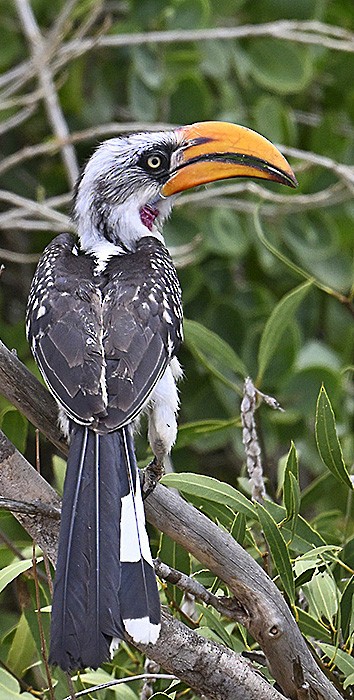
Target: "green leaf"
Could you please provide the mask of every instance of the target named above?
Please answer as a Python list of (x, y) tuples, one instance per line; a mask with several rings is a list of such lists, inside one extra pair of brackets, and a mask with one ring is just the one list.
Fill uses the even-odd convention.
[(331, 635), (326, 627), (320, 622), (308, 613), (300, 608), (297, 608), (298, 623), (301, 630), (304, 634), (310, 637), (313, 637), (322, 641), (331, 641)]
[(246, 367), (239, 357), (226, 341), (222, 339), (215, 333), (206, 328), (198, 322), (184, 319), (185, 343), (190, 350), (202, 363), (210, 372), (227, 386), (240, 393), (240, 389), (239, 385), (235, 384), (235, 375), (240, 375), (243, 379), (248, 373)]
[[(298, 516), (296, 523), (296, 528), (294, 540), (292, 546), (300, 553), (304, 553), (308, 552), (309, 548), (320, 547), (326, 544), (324, 540), (302, 516)], [(267, 509), (270, 513), (277, 523), (283, 523), (286, 518), (286, 511), (284, 507), (270, 501), (267, 501)], [(282, 532), (287, 536), (291, 537), (291, 532), (286, 523), (282, 527)]]
[(347, 676), (347, 677), (344, 682), (343, 685), (344, 690), (348, 688), (349, 686), (354, 685), (354, 672)]
[(324, 386), (322, 386), (319, 393), (316, 409), (316, 422), (315, 426), (317, 447), (322, 460), (327, 467), (337, 479), (348, 486), (353, 489), (353, 485), (350, 478), (344, 462), (341, 446), (337, 435), (335, 417), (329, 398)]
[(177, 440), (175, 448), (180, 448), (190, 444), (197, 440), (213, 433), (225, 430), (239, 426), (240, 422), (239, 418), (234, 418), (236, 419), (224, 420), (216, 419), (204, 420), (183, 424), (179, 426)]
[(317, 574), (307, 583), (302, 585), (309, 603), (310, 613), (312, 612), (320, 619), (323, 615), (328, 621), (332, 621), (332, 619), (338, 610), (339, 600), (339, 593), (335, 581), (329, 572), (325, 571)]
[(0, 412), (0, 427), (9, 439), (22, 454), (26, 449), (28, 430), (28, 421), (14, 406), (7, 406)]
[(210, 12), (210, 8), (208, 0), (193, 0), (192, 4), (189, 0), (178, 0), (169, 4), (170, 12), (166, 13), (166, 17), (168, 25), (171, 29), (189, 29), (192, 27), (196, 29), (205, 26), (209, 18)]
[(156, 98), (154, 93), (141, 79), (137, 74), (132, 73), (129, 85), (129, 95), (132, 112), (134, 116), (137, 120), (144, 119), (147, 121), (152, 121), (156, 119)]
[(0, 668), (0, 700), (10, 700), (16, 698), (19, 700), (33, 700), (33, 695), (26, 692), (20, 694), (20, 686), (18, 682), (11, 674), (4, 670), (5, 669)]
[(285, 469), (285, 471), (289, 473), (291, 472), (298, 481), (299, 475), (298, 457), (295, 445), (291, 440), (291, 444), (287, 459)]
[(196, 607), (199, 613), (203, 615), (204, 620), (207, 627), (215, 632), (227, 647), (234, 648), (229, 634), (225, 628), (225, 624), (223, 624), (220, 615), (212, 608), (204, 606), (196, 602)]
[(284, 589), (288, 596), (291, 603), (295, 602), (295, 589), (293, 573), (288, 549), (285, 541), (280, 531), (276, 522), (264, 506), (258, 503), (256, 505), (260, 523), (274, 563), (276, 567)]
[(236, 214), (230, 210), (217, 207), (210, 213), (210, 225), (207, 226), (203, 236), (203, 241), (205, 248), (219, 256), (227, 256), (231, 258), (239, 258), (245, 254), (250, 245), (249, 239), (242, 228), (242, 219)]
[(332, 645), (320, 642), (318, 644), (328, 658), (332, 660), (343, 674), (349, 678), (354, 672), (354, 658), (348, 654)]
[(238, 512), (235, 517), (230, 533), (237, 542), (242, 546), (244, 541), (246, 530), (246, 522), (244, 514), (240, 512)]
[(148, 89), (157, 90), (161, 85), (163, 78), (161, 67), (162, 65), (159, 54), (149, 46), (140, 46), (134, 48), (133, 53), (134, 66), (137, 74)]
[[(33, 564), (32, 559), (28, 559), (19, 562), (17, 561), (11, 564), (0, 571), (0, 592), (10, 583), (22, 573), (27, 570), (31, 568)], [(37, 565), (43, 559), (41, 558), (37, 559)]]
[(286, 478), (284, 482), (284, 501), (286, 505), (287, 514), (287, 518), (291, 524), (292, 540), (296, 528), (296, 524), (299, 513), (301, 500), (301, 494), (299, 484), (292, 472), (290, 472)]
[[(160, 543), (158, 554), (158, 557), (164, 562), (175, 569), (189, 575), (191, 567), (189, 553), (182, 547), (181, 547), (165, 534), (161, 534)], [(181, 604), (183, 593), (178, 587), (168, 582), (167, 583), (167, 587), (171, 600), (175, 601), (178, 607)]]
[(262, 94), (255, 103), (253, 113), (255, 129), (272, 141), (276, 143), (285, 143), (290, 144), (294, 139), (295, 133), (294, 121), (289, 106), (285, 104), (283, 100), (273, 95), (266, 94)]
[(354, 574), (349, 580), (346, 585), (342, 594), (340, 603), (341, 615), (341, 624), (343, 635), (344, 642), (353, 634), (354, 630)]
[(265, 325), (260, 342), (258, 357), (258, 373), (257, 384), (261, 383), (265, 372), (276, 352), (286, 329), (293, 320), (296, 312), (300, 304), (308, 292), (312, 283), (308, 281), (302, 284), (283, 297), (273, 310)]
[(221, 482), (211, 477), (203, 475), (191, 473), (171, 473), (163, 476), (161, 482), (166, 486), (177, 489), (185, 494), (189, 494), (196, 497), (199, 497), (225, 505), (228, 505), (237, 512), (241, 512), (253, 519), (257, 517), (255, 508), (251, 502), (241, 493), (225, 482)]
[(263, 88), (282, 94), (287, 94), (302, 91), (312, 78), (313, 72), (313, 67), (310, 53), (307, 48), (285, 41), (267, 37), (253, 41), (249, 48), (249, 56), (251, 60), (250, 67), (253, 77)]
[(52, 460), (52, 466), (55, 479), (55, 488), (62, 497), (64, 486), (65, 477), (66, 469), (66, 462), (63, 458), (58, 455), (53, 455)]
[(283, 487), (284, 491), (283, 495), (285, 508), (287, 513), (287, 520), (291, 521), (292, 525), (291, 529), (294, 534), (296, 523), (300, 508), (301, 496), (298, 480), (298, 461), (296, 449), (294, 443), (291, 443), (291, 447), (288, 456), (284, 473), (284, 482)]
[(7, 658), (6, 664), (18, 678), (22, 678), (26, 669), (30, 666), (33, 661), (36, 648), (35, 641), (33, 637), (27, 620), (24, 614), (22, 614), (18, 623), (16, 629)]
[(192, 72), (182, 74), (179, 80), (174, 80), (174, 91), (170, 99), (170, 118), (176, 123), (192, 123), (200, 119), (206, 119), (210, 113), (212, 99), (208, 84), (204, 77), (200, 72)]
[(316, 559), (319, 565), (325, 561), (336, 562), (338, 559), (336, 555), (343, 549), (339, 546), (330, 544), (326, 545), (315, 547), (309, 551), (301, 555), (298, 559), (303, 561), (308, 560), (312, 560)]

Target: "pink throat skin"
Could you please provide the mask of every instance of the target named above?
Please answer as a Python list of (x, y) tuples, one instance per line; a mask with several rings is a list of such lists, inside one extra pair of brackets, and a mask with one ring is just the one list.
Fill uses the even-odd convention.
[(140, 218), (142, 222), (151, 232), (153, 227), (155, 219), (156, 219), (159, 213), (158, 209), (154, 207), (148, 206), (150, 205), (145, 205), (140, 211)]

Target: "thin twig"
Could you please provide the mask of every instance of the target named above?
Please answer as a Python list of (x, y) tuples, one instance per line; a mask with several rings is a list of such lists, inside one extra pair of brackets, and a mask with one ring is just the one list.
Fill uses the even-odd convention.
[(19, 560), (23, 560), (26, 558), (23, 554), (21, 550), (16, 546), (8, 536), (6, 533), (1, 530), (0, 531), (0, 539), (8, 548)]
[[(63, 114), (48, 61), (45, 42), (44, 42), (33, 12), (28, 0), (16, 0), (17, 9), (25, 35), (31, 47), (33, 63), (35, 67), (42, 90), (48, 116), (50, 122), (55, 136), (61, 141), (65, 140), (69, 134), (69, 130)], [(73, 146), (69, 144), (62, 144), (61, 151), (65, 167), (71, 187), (74, 186), (79, 174), (79, 168), (77, 162), (76, 155)]]
[(37, 616), (40, 639), (41, 649), (42, 658), (44, 663), (48, 685), (50, 700), (55, 700), (54, 692), (50, 670), (48, 662), (48, 658), (46, 644), (42, 622), (41, 615), (41, 605), (39, 589), (38, 573), (37, 573), (35, 549), (36, 545), (33, 540), (33, 554), (32, 558), (35, 587), (35, 592), (37, 611)]
[(244, 624), (247, 617), (248, 613), (235, 597), (217, 596), (207, 590), (204, 586), (194, 579), (162, 562), (158, 559), (154, 559), (155, 574), (160, 578), (176, 586), (181, 590), (188, 593), (199, 600), (212, 607), (225, 617), (240, 623)]
[[(43, 555), (44, 566), (47, 578), (48, 585), (51, 596), (53, 596), (53, 582), (51, 574), (49, 561), (48, 556), (44, 550)], [(35, 430), (35, 440), (36, 468), (39, 475), (41, 471), (40, 468), (40, 432), (37, 427)]]
[[(133, 676), (127, 677), (120, 679), (113, 679), (109, 682), (97, 685), (78, 692), (76, 694), (76, 698), (78, 698), (96, 691), (107, 689), (121, 684), (135, 681), (140, 680), (145, 680), (149, 678), (156, 680), (160, 679), (163, 680), (178, 680), (175, 675), (167, 674), (139, 674)], [(71, 700), (70, 696), (68, 696), (63, 699), (66, 700)], [(84, 676), (82, 674), (80, 677), (82, 682), (84, 680)]]
[[(50, 699), (51, 700), (55, 700), (53, 685), (48, 660), (47, 649), (42, 622), (41, 613), (41, 606), (38, 577), (36, 555), (36, 544), (33, 539), (32, 551), (33, 571), (35, 587), (35, 592), (37, 611), (37, 618), (40, 638), (42, 659), (44, 663), (46, 674)], [(35, 460), (37, 472), (40, 474), (40, 464), (39, 441), (39, 432), (36, 428), (36, 439), (35, 443), (36, 447)], [(49, 569), (48, 557), (45, 552), (43, 556), (47, 558), (47, 564)]]
[[(38, 214), (50, 220), (56, 221), (64, 227), (68, 225), (69, 220), (67, 216), (55, 210), (45, 202), (40, 202), (29, 199), (10, 191), (4, 190), (0, 190), (0, 200), (7, 202), (16, 206), (18, 214), (22, 212)], [(0, 215), (0, 222), (4, 215)]]
[(35, 105), (26, 107), (20, 110), (6, 120), (0, 124), (0, 135), (4, 134), (12, 129), (17, 127), (32, 116), (36, 110), (36, 106)]
[[(269, 36), (280, 39), (311, 45), (320, 45), (326, 48), (341, 51), (354, 52), (354, 37), (352, 33), (336, 26), (314, 21), (279, 20), (262, 24), (243, 25), (235, 27), (219, 27), (195, 30), (176, 30), (161, 32), (156, 31), (130, 34), (120, 34), (89, 38), (85, 39), (77, 38), (61, 47), (52, 63), (53, 72), (57, 71), (70, 61), (96, 47), (122, 47), (152, 44), (163, 44), (211, 40), (230, 40)], [(33, 78), (34, 68), (30, 61), (25, 62), (7, 71), (0, 79), (0, 87), (10, 86), (4, 92), (3, 97), (12, 94)]]
[(90, 38), (85, 40), (69, 42), (63, 46), (59, 56), (67, 54), (72, 57), (91, 50), (95, 45), (99, 47), (119, 47), (136, 46), (150, 44), (165, 44), (196, 41), (219, 40), (230, 40), (269, 36), (275, 38), (311, 45), (320, 45), (325, 48), (349, 52), (354, 52), (354, 37), (352, 33), (346, 32), (333, 36), (333, 26), (320, 23), (280, 20), (273, 22), (258, 24), (245, 25), (234, 27), (221, 27), (185, 30), (156, 31), (130, 34), (117, 34), (100, 37), (99, 41)]

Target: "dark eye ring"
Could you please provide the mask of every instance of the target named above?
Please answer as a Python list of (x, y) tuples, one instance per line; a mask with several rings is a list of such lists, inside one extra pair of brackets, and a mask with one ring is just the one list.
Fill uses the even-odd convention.
[(159, 155), (153, 154), (148, 157), (146, 162), (148, 167), (152, 169), (152, 170), (156, 170), (160, 168), (162, 163), (162, 159)]
[(138, 164), (145, 172), (149, 173), (156, 178), (160, 180), (163, 176), (168, 175), (170, 164), (170, 154), (156, 148), (155, 149), (151, 149), (142, 153), (139, 159)]

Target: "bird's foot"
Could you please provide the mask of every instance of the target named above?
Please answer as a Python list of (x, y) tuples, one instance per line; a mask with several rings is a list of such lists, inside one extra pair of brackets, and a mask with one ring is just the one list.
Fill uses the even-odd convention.
[(142, 489), (143, 499), (144, 501), (155, 488), (158, 482), (165, 473), (164, 466), (163, 462), (161, 461), (155, 456), (153, 459), (146, 467), (143, 471), (143, 476)]

